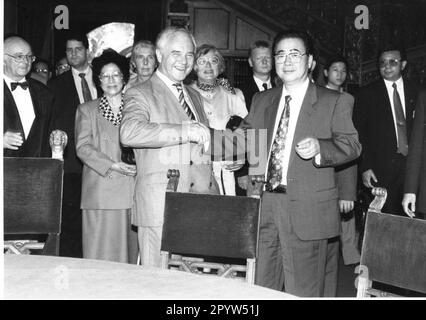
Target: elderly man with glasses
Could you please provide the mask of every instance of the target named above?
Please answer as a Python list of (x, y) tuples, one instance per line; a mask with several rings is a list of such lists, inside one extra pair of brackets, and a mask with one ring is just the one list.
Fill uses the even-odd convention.
[(3, 145), (4, 157), (50, 157), (49, 136), (51, 129), (53, 97), (47, 87), (38, 81), (30, 78), (25, 79), (31, 69), (31, 65), (35, 59), (29, 43), (22, 38), (17, 36), (12, 36), (4, 40), (4, 111), (3, 118), (4, 124)]
[(354, 112), (354, 123), (358, 131), (363, 150), (359, 167), (363, 185), (367, 188), (378, 186), (385, 187), (388, 192), (387, 200), (382, 211), (393, 214), (404, 215), (402, 205), (404, 175), (410, 135), (418, 90), (417, 86), (402, 76), (402, 71), (407, 67), (407, 61), (404, 49), (397, 44), (388, 44), (380, 50), (378, 63), (381, 79), (361, 88), (355, 99)]

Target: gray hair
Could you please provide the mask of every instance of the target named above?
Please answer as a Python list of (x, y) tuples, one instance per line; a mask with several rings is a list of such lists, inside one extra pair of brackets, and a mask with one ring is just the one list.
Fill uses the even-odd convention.
[(155, 57), (155, 47), (153, 43), (151, 41), (147, 40), (138, 40), (133, 46), (131, 54), (130, 61), (133, 62), (135, 61), (136, 49), (145, 47), (148, 48), (152, 48)]
[(170, 41), (176, 34), (181, 32), (187, 34), (190, 38), (194, 46), (194, 48), (196, 48), (196, 44), (194, 36), (186, 29), (181, 27), (170, 26), (161, 31), (157, 38), (156, 43), (156, 48), (160, 50), (161, 52), (164, 48), (166, 43)]

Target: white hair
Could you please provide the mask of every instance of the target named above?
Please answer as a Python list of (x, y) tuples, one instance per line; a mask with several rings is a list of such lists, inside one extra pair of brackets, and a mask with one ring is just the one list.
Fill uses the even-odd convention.
[(177, 33), (184, 33), (188, 35), (188, 36), (191, 40), (194, 46), (194, 50), (196, 48), (196, 44), (194, 36), (186, 29), (180, 27), (170, 26), (161, 31), (157, 38), (156, 43), (156, 48), (160, 50), (162, 52), (165, 47), (166, 43), (170, 41)]

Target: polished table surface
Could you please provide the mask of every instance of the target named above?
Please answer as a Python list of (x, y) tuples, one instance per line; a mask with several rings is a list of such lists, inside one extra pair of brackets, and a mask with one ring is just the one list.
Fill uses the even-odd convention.
[(180, 271), (170, 270), (97, 260), (31, 255), (4, 255), (4, 262), (4, 299), (137, 299), (160, 300), (217, 300), (251, 300), (255, 299), (262, 300), (295, 299), (296, 297), (285, 293), (254, 285), (250, 285), (238, 280), (192, 274)]

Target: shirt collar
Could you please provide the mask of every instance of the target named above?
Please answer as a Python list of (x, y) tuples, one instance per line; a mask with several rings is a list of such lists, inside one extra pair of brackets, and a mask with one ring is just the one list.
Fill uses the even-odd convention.
[(25, 82), (27, 81), (25, 77), (24, 76), (21, 80), (17, 81), (14, 80), (7, 76), (8, 75), (3, 74), (3, 76), (4, 80), (7, 85), (10, 91), (11, 89), (11, 83), (13, 82), (17, 82), (22, 83), (20, 82)]
[(384, 79), (383, 79), (385, 84), (388, 89), (393, 89), (392, 85), (394, 84), (392, 83), (396, 83), (398, 89), (399, 88), (403, 88), (403, 78), (402, 76), (396, 81), (391, 81)]
[[(176, 90), (176, 89), (173, 85), (177, 83), (175, 82), (170, 79), (160, 71), (157, 68), (156, 72), (157, 76), (172, 90)], [(182, 85), (182, 82), (178, 82), (181, 83)], [(182, 86), (183, 88), (183, 85)]]
[(72, 72), (74, 76), (78, 77), (80, 73), (85, 73), (85, 78), (86, 76), (91, 74), (91, 70), (90, 66), (87, 66), (87, 68), (85, 70), (81, 71), (78, 70), (73, 67), (71, 67)]
[(285, 85), (283, 85), (283, 96), (290, 95), (294, 101), (294, 99), (303, 99), (305, 95), (310, 82), (309, 78), (305, 78), (307, 79), (301, 85), (294, 89), (293, 89), (291, 93), (286, 89)]
[(254, 75), (253, 74), (253, 78), (258, 87), (262, 88), (263, 83), (267, 83), (268, 87), (270, 87), (271, 81), (271, 80), (270, 76), (266, 82), (258, 78)]

